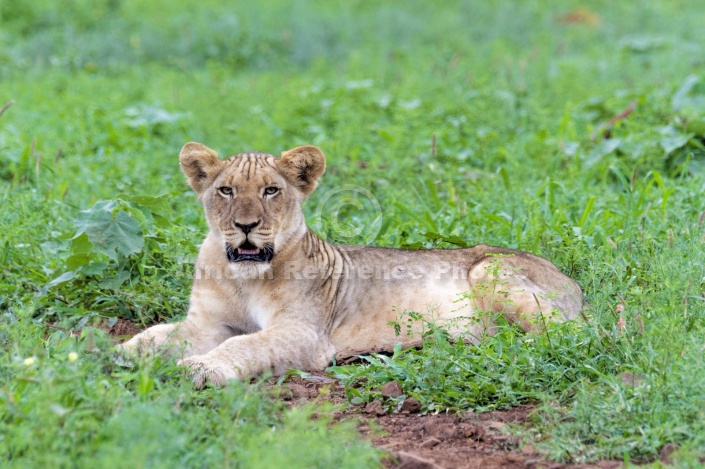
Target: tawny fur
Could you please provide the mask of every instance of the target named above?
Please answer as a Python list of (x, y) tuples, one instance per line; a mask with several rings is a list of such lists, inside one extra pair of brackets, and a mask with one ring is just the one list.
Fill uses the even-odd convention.
[[(366, 352), (389, 350), (399, 342), (408, 347), (419, 343), (418, 324), (398, 335), (389, 323), (400, 319), (406, 311), (420, 313), (424, 318), (446, 326), (453, 333), (470, 340), (492, 331), (493, 321), (499, 313), (528, 332), (547, 322), (576, 318), (582, 307), (581, 287), (545, 259), (523, 252), (483, 245), (462, 249), (415, 251), (354, 246), (336, 246), (323, 241), (307, 228), (301, 208), (302, 202), (314, 190), (326, 167), (323, 153), (314, 146), (299, 147), (283, 153), (281, 158), (261, 153), (242, 153), (220, 161), (214, 151), (193, 141), (184, 146), (180, 155), (181, 168), (204, 206), (209, 232), (198, 255), (188, 315), (183, 322), (153, 326), (121, 345), (131, 351), (180, 354), (182, 364), (190, 368), (197, 386), (223, 384), (230, 379), (242, 379), (269, 370), (278, 375), (290, 369), (321, 369), (335, 359)], [(231, 262), (226, 253), (226, 243), (236, 248), (247, 240), (259, 249), (271, 244), (275, 252), (270, 262)], [(237, 225), (257, 224), (247, 235)], [(221, 187), (233, 188), (233, 195), (223, 194)], [(269, 186), (279, 190), (273, 195), (264, 193)]]

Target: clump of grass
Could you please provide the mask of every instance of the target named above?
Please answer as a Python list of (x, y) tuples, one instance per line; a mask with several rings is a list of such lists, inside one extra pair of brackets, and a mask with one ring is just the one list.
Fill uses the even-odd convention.
[(408, 397), (416, 398), (427, 412), (506, 409), (523, 403), (540, 401), (549, 397), (566, 400), (571, 398), (581, 382), (590, 382), (615, 373), (627, 359), (623, 350), (614, 351), (618, 344), (611, 335), (597, 327), (581, 326), (573, 323), (553, 324), (542, 334), (523, 334), (501, 320), (497, 333), (483, 338), (481, 343), (476, 345), (453, 339), (442, 329), (432, 324), (427, 325), (428, 330), (422, 349), (396, 350), (392, 358), (382, 355), (362, 356), (363, 365), (334, 367), (330, 370), (346, 384), (348, 396), (354, 404), (381, 398), (380, 387), (390, 381), (399, 381), (404, 391), (404, 395), (390, 400), (391, 409), (397, 407)]

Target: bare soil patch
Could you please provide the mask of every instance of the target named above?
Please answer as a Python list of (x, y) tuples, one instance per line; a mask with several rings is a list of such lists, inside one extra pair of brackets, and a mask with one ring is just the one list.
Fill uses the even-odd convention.
[(109, 334), (115, 338), (117, 342), (121, 342), (141, 332), (154, 324), (143, 325), (121, 318), (119, 318), (115, 324), (110, 327), (106, 321), (102, 326), (101, 329), (105, 330)]
[[(505, 411), (496, 411), (478, 414), (467, 412), (459, 414), (436, 414), (422, 415), (418, 413), (419, 407), (414, 405), (408, 406), (411, 410), (403, 410), (399, 413), (385, 414), (379, 401), (364, 405), (350, 406), (345, 410), (336, 413), (335, 420), (357, 419), (360, 433), (371, 439), (375, 446), (390, 453), (390, 457), (385, 460), (385, 467), (391, 469), (511, 468), (534, 469), (592, 468), (611, 469), (623, 467), (620, 461), (600, 461), (589, 464), (568, 464), (549, 461), (529, 444), (524, 444), (516, 437), (507, 433), (507, 424), (524, 424), (535, 407), (522, 406)], [(301, 405), (311, 401), (339, 403), (346, 402), (344, 389), (337, 381), (321, 376), (316, 376), (311, 379), (292, 377), (282, 384), (281, 397), (294, 405)]]

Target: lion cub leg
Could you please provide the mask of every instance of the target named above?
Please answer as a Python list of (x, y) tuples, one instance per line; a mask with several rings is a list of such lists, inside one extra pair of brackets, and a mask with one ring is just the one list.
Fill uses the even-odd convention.
[(503, 315), (510, 324), (515, 324), (527, 332), (541, 330), (550, 322), (560, 322), (577, 317), (582, 307), (582, 292), (577, 284), (558, 270), (555, 266), (542, 259), (545, 264), (539, 275), (532, 275), (530, 269), (523, 265), (524, 259), (509, 256), (489, 258), (475, 266), (470, 273), (471, 296), (475, 302), (475, 306), (479, 311)]
[(208, 327), (189, 316), (184, 321), (170, 324), (162, 324), (153, 326), (120, 345), (123, 350), (141, 353), (157, 353), (178, 356), (182, 358), (203, 354), (208, 352), (233, 335), (232, 331), (225, 327)]
[(276, 375), (282, 374), (290, 369), (298, 369), (307, 370), (324, 368), (334, 355), (334, 349), (327, 339), (320, 336), (314, 328), (298, 323), (280, 323), (255, 333), (230, 338), (209, 352), (182, 360), (181, 364), (190, 368), (196, 388), (202, 388), (208, 382), (216, 386), (222, 386), (229, 380), (246, 378), (269, 371)]

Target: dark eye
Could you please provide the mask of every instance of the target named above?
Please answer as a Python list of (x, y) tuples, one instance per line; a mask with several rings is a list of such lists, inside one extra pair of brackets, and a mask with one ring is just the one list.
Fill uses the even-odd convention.
[(230, 196), (233, 194), (233, 190), (231, 187), (223, 186), (224, 187), (219, 187), (218, 190), (220, 193), (226, 196)]
[(270, 196), (275, 194), (279, 192), (279, 188), (272, 186), (268, 187), (267, 186), (264, 190), (264, 194)]

